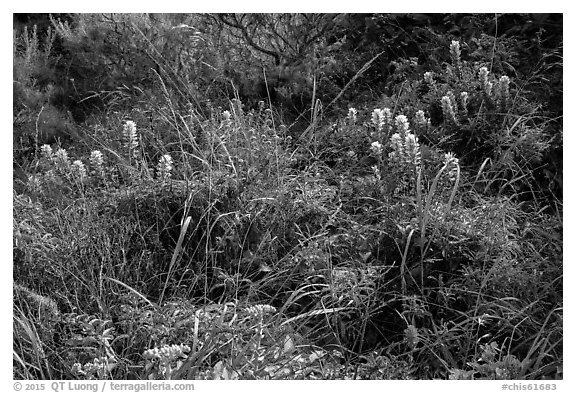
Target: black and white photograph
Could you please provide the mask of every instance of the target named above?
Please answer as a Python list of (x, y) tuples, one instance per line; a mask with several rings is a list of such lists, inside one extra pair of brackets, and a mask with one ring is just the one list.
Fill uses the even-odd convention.
[(232, 380), (403, 381), (499, 380), (496, 390), (553, 390), (563, 381), (563, 13), (225, 13), (13, 13), (12, 264), (12, 377), (14, 389), (55, 391), (156, 390), (194, 391), (194, 381)]

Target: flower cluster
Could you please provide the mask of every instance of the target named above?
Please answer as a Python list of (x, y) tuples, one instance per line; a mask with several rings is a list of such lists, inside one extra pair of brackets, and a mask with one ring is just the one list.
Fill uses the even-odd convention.
[(41, 149), (41, 153), (42, 157), (46, 159), (51, 161), (53, 158), (53, 151), (50, 145), (45, 144), (39, 149)]
[(432, 85), (435, 83), (433, 74), (434, 73), (429, 71), (424, 73), (424, 80), (427, 84)]
[(53, 162), (55, 163), (56, 167), (60, 172), (65, 174), (68, 173), (68, 168), (69, 170), (70, 164), (68, 154), (66, 150), (61, 148), (59, 148), (56, 152), (53, 157)]
[(166, 154), (161, 157), (157, 166), (157, 177), (162, 180), (164, 181), (171, 177), (171, 173), (173, 168), (172, 163), (172, 159), (170, 155)]
[(383, 148), (382, 150), (382, 145), (380, 142), (376, 141), (375, 141), (371, 143), (371, 147), (370, 148), (376, 157), (380, 157), (382, 154)]
[(246, 310), (249, 314), (257, 316), (262, 315), (275, 313), (277, 311), (275, 307), (274, 307), (270, 305), (260, 304), (258, 305), (251, 306), (246, 309)]
[(87, 172), (84, 163), (80, 160), (75, 160), (72, 164), (71, 168), (71, 172), (74, 177), (77, 181), (82, 182), (84, 181), (87, 175)]
[(398, 115), (395, 120), (395, 124), (396, 130), (403, 138), (409, 131), (409, 123), (407, 117), (404, 115)]
[(389, 158), (391, 162), (402, 167), (417, 167), (420, 163), (421, 157), (420, 146), (417, 138), (410, 130), (407, 118), (403, 114), (396, 117), (395, 123), (397, 132), (391, 136), (391, 144), (392, 150), (389, 154)]
[(510, 92), (509, 88), (510, 84), (510, 80), (508, 76), (503, 76), (499, 78), (498, 89), (498, 99), (499, 103), (502, 108), (502, 109), (506, 109), (508, 107), (510, 100)]
[(79, 363), (74, 363), (71, 370), (73, 374), (90, 380), (97, 379), (105, 379), (112, 365), (114, 365), (114, 359), (103, 356), (105, 357), (94, 358), (93, 362), (88, 362), (83, 365)]
[(92, 169), (92, 173), (100, 177), (104, 177), (104, 168), (103, 166), (104, 162), (103, 155), (99, 150), (95, 150), (93, 151), (92, 151), (89, 159), (90, 165)]
[(222, 112), (223, 124), (224, 125), (228, 127), (229, 127), (233, 124), (232, 123), (231, 117), (232, 119), (231, 113), (227, 110), (226, 110)]
[(415, 115), (414, 120), (415, 125), (420, 126), (418, 127), (426, 128), (430, 126), (430, 119), (426, 118), (425, 114), (423, 110), (418, 110)]
[(492, 82), (489, 81), (488, 78), (489, 71), (488, 71), (487, 67), (481, 67), (479, 71), (479, 79), (482, 87), (486, 95), (489, 96), (492, 94), (492, 86), (493, 88)]
[(460, 101), (462, 109), (462, 110), (466, 115), (467, 113), (467, 108), (469, 96), (468, 92), (461, 92), (460, 95)]
[(385, 126), (390, 124), (392, 119), (392, 111), (388, 108), (381, 109), (377, 108), (372, 113), (372, 121), (373, 125), (377, 128), (378, 132), (381, 132)]
[(450, 45), (450, 52), (452, 63), (456, 68), (458, 72), (459, 74), (461, 70), (461, 55), (460, 42), (458, 41), (453, 40)]
[(43, 188), (42, 187), (42, 183), (39, 177), (34, 175), (29, 175), (28, 178), (26, 186), (29, 191), (34, 194), (38, 194), (42, 192)]
[(357, 115), (358, 113), (356, 109), (354, 108), (349, 108), (347, 116), (347, 119), (353, 124), (355, 124), (357, 121)]
[(450, 122), (456, 125), (459, 123), (457, 119), (455, 109), (454, 110), (455, 104), (455, 100), (450, 96), (454, 97), (452, 93), (451, 95), (447, 95), (443, 96), (441, 100), (441, 104), (442, 108), (443, 116), (446, 122)]
[(134, 121), (129, 120), (124, 124), (123, 128), (124, 146), (133, 154), (135, 154), (135, 149), (139, 146), (138, 136), (136, 128), (136, 125)]
[(420, 340), (418, 330), (414, 325), (408, 325), (408, 327), (404, 330), (405, 338), (404, 338), (409, 348), (414, 349)]
[(458, 174), (459, 162), (458, 158), (455, 157), (453, 153), (446, 153), (444, 156), (444, 165), (446, 169), (447, 177), (450, 181), (451, 183), (455, 182)]
[(178, 345), (175, 344), (171, 345), (165, 345), (158, 349), (157, 347), (147, 350), (143, 353), (143, 357), (148, 360), (158, 360), (164, 364), (168, 364), (177, 360), (181, 358), (185, 358), (188, 356), (185, 354), (191, 350), (189, 346), (182, 344)]

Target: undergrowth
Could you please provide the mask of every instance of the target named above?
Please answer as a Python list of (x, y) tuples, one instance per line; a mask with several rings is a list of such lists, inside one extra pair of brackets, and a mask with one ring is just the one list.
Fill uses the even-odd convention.
[[(14, 377), (20, 379), (522, 379), (562, 378), (563, 339), (562, 196), (551, 199), (558, 180), (551, 174), (542, 182), (546, 161), (559, 142), (558, 119), (547, 117), (522, 82), (479, 54), (478, 42), (450, 41), (445, 61), (425, 71), (415, 58), (396, 62), (397, 87), (369, 106), (343, 108), (337, 117), (324, 116), (320, 102), (314, 102), (310, 127), (296, 135), (268, 101), (249, 108), (237, 97), (222, 108), (208, 103), (201, 112), (195, 99), (183, 106), (173, 94), (174, 82), (157, 74), (158, 94), (129, 100), (133, 107), (96, 112), (64, 139), (50, 127), (73, 123), (50, 104), (53, 91), (38, 84), (36, 67), (49, 67), (52, 36), (40, 47), (35, 31), (15, 40), (15, 95), (27, 105), (15, 106), (15, 123), (25, 129), (14, 148), (19, 152), (13, 198), (14, 312)], [(38, 120), (53, 110), (48, 136), (38, 133)], [(78, 32), (61, 24), (56, 26), (71, 37)]]

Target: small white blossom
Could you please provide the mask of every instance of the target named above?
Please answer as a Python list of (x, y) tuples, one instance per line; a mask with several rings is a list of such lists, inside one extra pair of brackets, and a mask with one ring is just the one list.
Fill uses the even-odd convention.
[(482, 84), (485, 84), (487, 81), (488, 83), (488, 76), (489, 72), (487, 68), (488, 67), (481, 67), (479, 70), (479, 79)]
[(162, 364), (168, 364), (177, 360), (180, 358), (184, 358), (188, 355), (185, 354), (191, 350), (189, 346), (181, 344), (179, 345), (173, 344), (175, 345), (164, 345), (159, 349), (155, 347), (155, 348), (144, 351), (143, 357), (148, 360), (159, 359)]
[(454, 108), (452, 101), (448, 95), (442, 97), (441, 102), (442, 109), (444, 118), (447, 122), (449, 121), (455, 124), (458, 124), (458, 120), (457, 120)]
[(488, 82), (485, 86), (485, 91), (488, 96), (490, 96), (492, 93), (493, 84), (492, 82)]
[(510, 80), (508, 76), (501, 76), (499, 80), (499, 93), (501, 97), (502, 103), (505, 108), (510, 100), (510, 92), (509, 90)]
[(74, 176), (76, 176), (77, 179), (81, 181), (86, 177), (86, 170), (85, 166), (82, 161), (78, 160), (75, 160), (72, 164), (72, 172)]
[(377, 141), (375, 141), (371, 143), (371, 147), (370, 148), (372, 151), (376, 156), (380, 156), (382, 153), (382, 144)]
[(246, 310), (249, 314), (256, 315), (263, 315), (269, 313), (274, 313), (277, 311), (276, 308), (270, 305), (255, 305), (247, 308)]
[(48, 159), (52, 159), (53, 157), (53, 151), (50, 145), (45, 144), (41, 146), (41, 153), (44, 158)]
[(231, 117), (232, 119), (231, 113), (227, 110), (226, 110), (222, 112), (223, 123), (228, 126), (230, 126), (232, 122)]
[(136, 122), (129, 120), (124, 123), (123, 129), (123, 133), (125, 146), (130, 150), (135, 150), (138, 146), (139, 142), (138, 141), (138, 136), (136, 128)]
[(54, 161), (56, 165), (57, 169), (61, 174), (64, 173), (68, 173), (68, 168), (69, 170), (70, 164), (68, 154), (66, 150), (62, 148), (59, 148), (54, 155)]
[(479, 79), (482, 86), (486, 94), (487, 95), (491, 95), (492, 89), (492, 83), (488, 81), (488, 76), (489, 72), (487, 68), (488, 67), (481, 67), (479, 71)]
[(458, 41), (453, 40), (450, 45), (450, 52), (453, 64), (454, 65), (458, 67), (460, 66), (461, 51), (460, 48), (460, 42)]
[(458, 171), (459, 164), (459, 160), (455, 157), (453, 153), (449, 152), (444, 155), (444, 164), (446, 168), (447, 172), (447, 177), (451, 180), (449, 181), (453, 182), (456, 180)]
[(432, 72), (429, 71), (424, 73), (424, 81), (429, 84), (431, 85), (434, 84), (433, 72)]
[(462, 107), (464, 111), (467, 111), (467, 107), (469, 95), (467, 92), (461, 92), (460, 96), (461, 102)]
[(27, 187), (32, 193), (40, 193), (42, 190), (42, 184), (38, 176), (33, 175), (29, 175), (31, 176), (28, 176)]
[(398, 115), (395, 120), (396, 131), (401, 135), (405, 134), (405, 133), (409, 132), (409, 123), (407, 117), (404, 115)]
[(407, 133), (405, 137), (405, 163), (418, 166), (420, 164), (421, 158), (420, 148), (419, 144), (418, 139), (415, 135), (411, 133)]
[(102, 153), (98, 150), (94, 150), (93, 152), (92, 150), (89, 160), (91, 165), (98, 168), (103, 166), (103, 157)]
[(405, 335), (405, 341), (410, 348), (414, 349), (419, 342), (420, 341), (418, 329), (413, 325), (409, 325), (404, 331)]
[(419, 165), (421, 160), (421, 151), (418, 139), (415, 135), (408, 131), (403, 138), (399, 133), (395, 133), (391, 138), (390, 143), (392, 150), (389, 154), (389, 158), (391, 162), (401, 167), (407, 166), (412, 168)]
[(353, 124), (356, 123), (357, 119), (357, 113), (358, 113), (356, 109), (354, 108), (349, 108), (348, 112), (347, 119), (349, 119)]
[(424, 127), (428, 125), (429, 121), (429, 119), (426, 119), (425, 114), (423, 110), (418, 110), (415, 115), (414, 122), (419, 126)]
[(171, 177), (171, 172), (173, 168), (172, 163), (172, 159), (170, 155), (169, 154), (165, 154), (160, 158), (157, 169), (157, 174), (159, 179), (165, 180)]
[(391, 122), (392, 114), (390, 109), (388, 108), (380, 109), (378, 108), (373, 110), (372, 117), (372, 122), (376, 127), (378, 131), (382, 131), (383, 128)]

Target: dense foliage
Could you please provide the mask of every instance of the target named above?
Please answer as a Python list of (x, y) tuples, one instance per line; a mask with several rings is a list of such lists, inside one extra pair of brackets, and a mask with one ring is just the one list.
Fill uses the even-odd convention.
[(562, 208), (562, 14), (412, 14), (15, 14), (14, 39), (13, 140), (14, 378), (35, 379), (562, 379), (563, 339)]

